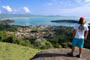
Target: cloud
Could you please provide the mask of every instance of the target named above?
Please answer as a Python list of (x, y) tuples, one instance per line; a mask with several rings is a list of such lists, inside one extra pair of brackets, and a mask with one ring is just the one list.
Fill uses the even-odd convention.
[(12, 8), (10, 6), (6, 5), (7, 6), (3, 5), (2, 8), (4, 8), (6, 11), (11, 12), (12, 12)]
[(79, 3), (83, 1), (81, 0), (74, 0)]
[(75, 0), (76, 2), (83, 3), (89, 3), (90, 1), (90, 0)]
[(62, 8), (52, 9), (53, 10), (50, 9), (46, 11), (42, 12), (43, 15), (43, 13), (47, 15), (47, 14), (50, 15), (56, 15), (69, 16), (90, 16), (90, 4), (85, 4), (77, 7), (69, 8), (64, 8), (60, 9)]
[(53, 0), (49, 2), (44, 5), (48, 4), (46, 5), (54, 7), (52, 6), (56, 7), (55, 6), (60, 8), (60, 7), (64, 8), (65, 6), (67, 8), (73, 5), (71, 1), (63, 1), (57, 0)]
[(30, 13), (31, 12), (29, 8), (27, 7), (25, 7), (23, 8), (26, 13)]
[(0, 11), (0, 15), (2, 12), (3, 11)]
[[(73, 4), (71, 4), (69, 5), (69, 3), (72, 3), (70, 1), (66, 2), (62, 5), (63, 2), (62, 3), (58, 2), (58, 3), (60, 3), (59, 5), (63, 6), (64, 8), (59, 8), (49, 12), (55, 15), (56, 14), (56, 15), (64, 15), (64, 16), (90, 16), (90, 3), (89, 2), (90, 2), (90, 0), (73, 0), (76, 1), (77, 3), (79, 3), (79, 6), (73, 7), (72, 8), (65, 8), (65, 7), (70, 7), (70, 6), (73, 6)], [(65, 6), (65, 7), (64, 6)], [(52, 13), (53, 12), (53, 13)]]
[(69, 16), (90, 16), (89, 12), (90, 14), (90, 7), (86, 6), (82, 6), (80, 7), (73, 8), (67, 9), (62, 9), (61, 12), (62, 16), (63, 14)]
[(84, 0), (84, 2), (90, 2), (90, 0)]
[(30, 13), (31, 12), (29, 8), (25, 6), (23, 8), (21, 7), (17, 8), (13, 8), (13, 9), (8, 5), (3, 5), (2, 7), (8, 14), (9, 12), (13, 14), (20, 13)]
[(13, 12), (13, 14), (16, 14), (18, 10), (16, 9), (14, 9)]
[(52, 6), (53, 4), (54, 3), (49, 3), (51, 2), (47, 3), (48, 6)]

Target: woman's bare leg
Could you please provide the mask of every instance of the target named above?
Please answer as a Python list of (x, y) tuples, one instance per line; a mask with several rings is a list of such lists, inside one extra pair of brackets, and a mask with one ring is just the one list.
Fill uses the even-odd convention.
[(79, 48), (79, 54), (82, 54), (82, 48)]
[(74, 52), (75, 48), (76, 47), (72, 47), (72, 54)]

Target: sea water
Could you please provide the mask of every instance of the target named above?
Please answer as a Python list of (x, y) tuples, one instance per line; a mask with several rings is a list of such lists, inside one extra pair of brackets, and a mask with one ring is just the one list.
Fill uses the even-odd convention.
[[(34, 16), (36, 17), (32, 16), (34, 17), (17, 17), (9, 18), (15, 21), (13, 24), (18, 25), (23, 25), (23, 26), (27, 25), (30, 26), (28, 25), (36, 26), (45, 25), (58, 26), (74, 26), (76, 24), (74, 23), (58, 23), (52, 22), (50, 21), (59, 20), (79, 20), (80, 17), (63, 17), (59, 16), (59, 17), (54, 16), (56, 17), (50, 16), (52, 17), (48, 16), (50, 17), (46, 16), (47, 17), (43, 16)], [(89, 17), (85, 17), (85, 20), (88, 24), (90, 22), (90, 18)]]

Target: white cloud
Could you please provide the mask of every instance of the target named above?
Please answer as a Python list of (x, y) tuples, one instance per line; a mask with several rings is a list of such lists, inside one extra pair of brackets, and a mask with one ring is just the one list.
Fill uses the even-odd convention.
[(15, 8), (13, 11), (13, 14), (16, 14), (17, 10)]
[[(67, 2), (63, 1), (57, 0), (52, 0), (52, 1), (47, 3), (48, 6), (52, 6), (61, 7), (63, 6), (64, 9), (64, 7), (68, 7), (72, 6), (72, 2), (70, 1), (65, 1)], [(45, 3), (45, 5), (46, 5), (46, 4)]]
[(25, 7), (23, 8), (26, 13), (30, 13), (31, 12), (29, 8), (27, 7)]
[[(3, 5), (2, 8), (6, 11), (14, 14), (19, 13), (30, 13), (31, 12), (29, 8), (25, 6), (26, 7), (21, 8), (21, 7), (14, 9), (13, 7), (13, 9), (8, 5)], [(22, 12), (23, 11), (25, 12)]]
[(51, 6), (53, 5), (53, 3), (49, 3), (46, 5)]
[[(58, 14), (57, 12), (57, 16), (59, 14), (60, 15), (73, 16), (90, 16), (90, 2), (89, 4), (90, 0), (74, 0), (77, 2), (81, 4), (81, 5), (81, 6), (70, 8), (66, 8), (57, 10)], [(84, 3), (82, 4), (80, 3)], [(87, 2), (88, 2), (88, 3), (87, 4)], [(68, 5), (68, 4), (67, 3), (67, 5)]]
[(0, 15), (2, 12), (3, 11), (0, 11)]
[(61, 12), (62, 16), (63, 14), (69, 16), (69, 15), (72, 16), (90, 16), (89, 12), (90, 14), (90, 7), (86, 6), (80, 6), (82, 7), (78, 7), (69, 9), (62, 9)]
[(90, 2), (90, 0), (84, 0), (84, 2)]
[(80, 3), (81, 2), (83, 1), (81, 0), (75, 0), (75, 1)]
[(86, 3), (88, 4), (84, 4), (83, 7), (90, 7), (90, 3)]
[(18, 10), (14, 9), (14, 13), (15, 12)]
[(77, 2), (83, 3), (82, 2), (86, 3), (90, 2), (90, 0), (74, 0)]
[(3, 4), (2, 9), (3, 7), (6, 11), (11, 12), (12, 12), (12, 8), (11, 7), (7, 5), (5, 7)]

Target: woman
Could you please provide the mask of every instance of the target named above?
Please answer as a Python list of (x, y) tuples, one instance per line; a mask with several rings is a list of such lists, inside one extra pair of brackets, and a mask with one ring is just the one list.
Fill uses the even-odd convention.
[(82, 16), (79, 20), (79, 22), (77, 26), (75, 26), (72, 33), (74, 38), (72, 44), (72, 52), (68, 53), (68, 55), (73, 56), (73, 53), (75, 49), (75, 46), (78, 46), (79, 50), (79, 54), (76, 56), (79, 58), (81, 58), (82, 54), (82, 49), (84, 45), (84, 40), (86, 40), (88, 35), (88, 30), (89, 30), (87, 25), (85, 24), (84, 19)]

